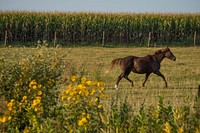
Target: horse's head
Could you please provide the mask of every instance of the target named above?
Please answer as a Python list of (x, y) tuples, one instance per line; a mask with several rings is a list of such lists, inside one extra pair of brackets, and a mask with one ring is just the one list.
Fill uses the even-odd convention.
[(170, 59), (174, 61), (176, 60), (176, 58), (169, 48), (168, 47), (162, 50), (162, 51), (165, 55), (165, 57)]

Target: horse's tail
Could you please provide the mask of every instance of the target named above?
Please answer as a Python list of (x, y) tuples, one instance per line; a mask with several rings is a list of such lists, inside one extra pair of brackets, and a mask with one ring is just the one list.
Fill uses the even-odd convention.
[(113, 68), (115, 65), (120, 65), (122, 61), (123, 58), (118, 58), (113, 60), (112, 60), (110, 69), (106, 71), (106, 73), (110, 72)]

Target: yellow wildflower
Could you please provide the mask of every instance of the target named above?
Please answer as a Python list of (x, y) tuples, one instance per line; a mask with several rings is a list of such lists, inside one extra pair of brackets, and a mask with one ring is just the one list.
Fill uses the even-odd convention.
[(101, 92), (103, 92), (105, 89), (103, 86), (100, 91)]
[(100, 87), (100, 86), (104, 86), (104, 82), (97, 82), (97, 86)]
[(42, 95), (42, 91), (38, 91), (38, 94), (39, 96)]
[(37, 86), (35, 85), (32, 86), (33, 89), (37, 89)]
[(62, 99), (63, 102), (66, 98), (66, 96), (64, 95), (61, 97)]
[(98, 100), (98, 98), (95, 98), (95, 102), (99, 101)]
[(94, 88), (90, 94), (91, 95), (93, 95), (95, 92)]
[(7, 104), (8, 110), (11, 111), (13, 109), (14, 99), (10, 99), (12, 100), (8, 103)]
[(37, 85), (37, 84), (36, 80), (32, 80), (29, 84), (30, 89), (31, 88), (35, 85)]
[(100, 96), (103, 98), (109, 98), (104, 94), (102, 92)]
[(87, 114), (85, 113), (84, 111), (82, 114), (83, 116)]
[(82, 84), (79, 84), (78, 87), (80, 89), (86, 89), (86, 86)]
[(92, 106), (93, 104), (93, 100), (90, 100), (89, 102), (89, 106)]
[(68, 104), (63, 104), (63, 106), (68, 106)]
[(13, 102), (9, 102), (7, 105), (8, 107), (12, 107), (13, 106)]
[(99, 110), (102, 106), (100, 103), (98, 106), (98, 108)]
[(88, 113), (87, 118), (90, 119), (91, 117), (90, 113), (89, 115)]
[(36, 97), (35, 101), (34, 99), (32, 105), (33, 107), (37, 105), (41, 102), (41, 97)]
[(11, 101), (12, 103), (16, 100), (12, 99), (11, 99), (10, 103)]
[(39, 90), (42, 86), (40, 83), (38, 86)]
[(6, 121), (6, 116), (2, 116), (4, 117), (0, 118), (0, 122), (3, 123), (7, 122)]
[(27, 96), (23, 96), (22, 101), (26, 100), (27, 98)]
[(42, 113), (43, 107), (41, 106), (39, 107), (34, 108), (34, 111), (37, 112), (38, 115), (42, 114), (43, 112)]
[(90, 93), (86, 90), (85, 92), (84, 90), (84, 95), (87, 97), (89, 94)]
[(82, 119), (78, 121), (78, 126), (81, 126), (85, 124), (86, 122), (87, 124), (87, 119), (84, 117), (82, 117)]
[(25, 127), (24, 131), (23, 129), (23, 133), (29, 133), (29, 131), (28, 127)]
[(70, 98), (69, 96), (67, 100), (68, 100), (69, 102)]
[(77, 78), (76, 76), (72, 76), (71, 79), (72, 82), (74, 82), (78, 79)]
[(87, 77), (82, 77), (81, 79), (81, 83), (85, 83), (87, 79), (85, 78)]
[(64, 93), (69, 94), (70, 90), (68, 89), (67, 88), (64, 92)]
[(71, 84), (67, 86), (69, 87), (67, 88), (72, 89), (73, 85)]
[(8, 116), (8, 120), (11, 120), (12, 117), (10, 116)]
[(93, 82), (91, 81), (87, 81), (86, 84), (92, 86), (93, 84)]

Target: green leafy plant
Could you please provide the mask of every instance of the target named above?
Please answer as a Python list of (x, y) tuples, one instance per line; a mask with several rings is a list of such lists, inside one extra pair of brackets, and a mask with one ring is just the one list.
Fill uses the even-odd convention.
[(35, 53), (35, 55), (27, 56), (26, 58), (22, 58), (12, 63), (7, 62), (5, 58), (4, 62), (1, 64), (0, 75), (1, 76), (0, 81), (1, 95), (5, 97), (6, 110), (2, 113), (1, 117), (2, 121), (5, 125), (5, 129), (11, 132), (17, 130), (22, 131), (27, 130), (30, 126), (32, 130), (39, 131), (39, 127), (42, 118), (53, 117), (56, 115), (55, 110), (59, 96), (58, 97), (59, 91), (57, 90), (61, 87), (56, 83), (58, 82), (64, 69), (62, 68), (63, 66), (62, 62), (58, 59), (55, 52), (52, 54), (44, 48), (38, 49), (38, 53)]

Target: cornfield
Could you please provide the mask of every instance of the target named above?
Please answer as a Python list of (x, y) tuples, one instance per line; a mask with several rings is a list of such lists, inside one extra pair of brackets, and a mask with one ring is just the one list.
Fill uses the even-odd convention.
[(103, 35), (105, 35), (105, 43), (120, 44), (138, 44), (142, 45), (147, 43), (149, 37), (149, 33), (151, 33), (151, 39), (152, 43), (163, 44), (168, 44), (172, 43), (179, 44), (193, 44), (195, 31), (197, 35), (197, 45), (200, 43), (198, 37), (200, 30), (200, 14), (161, 14), (157, 13), (153, 14), (141, 14), (119, 13), (78, 13), (46, 12), (18, 12), (0, 11), (0, 42), (4, 43), (5, 39), (9, 43), (19, 43), (35, 42), (39, 40), (47, 40), (51, 42), (56, 38), (59, 43), (68, 44), (86, 43), (89, 44), (97, 44), (102, 42)]

